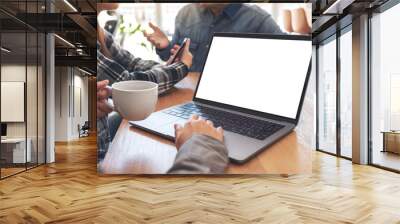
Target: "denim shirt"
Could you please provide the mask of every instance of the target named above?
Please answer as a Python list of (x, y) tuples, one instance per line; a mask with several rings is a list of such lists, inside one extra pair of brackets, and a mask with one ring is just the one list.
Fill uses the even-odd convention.
[(279, 27), (269, 13), (257, 6), (238, 3), (233, 3), (226, 6), (219, 16), (215, 16), (209, 9), (201, 8), (195, 3), (187, 5), (180, 10), (175, 20), (175, 31), (172, 39), (168, 47), (160, 50), (158, 48), (157, 53), (161, 59), (166, 60), (170, 57), (170, 49), (176, 44), (180, 44), (186, 36), (191, 39), (190, 47), (190, 51), (193, 55), (193, 64), (190, 71), (201, 72), (206, 59), (206, 55), (213, 32), (258, 33), (264, 33), (283, 34)]

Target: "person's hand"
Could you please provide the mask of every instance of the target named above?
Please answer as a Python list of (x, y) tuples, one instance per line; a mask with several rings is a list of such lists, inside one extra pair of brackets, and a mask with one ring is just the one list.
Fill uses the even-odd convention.
[(167, 60), (167, 65), (177, 62), (181, 61), (183, 63), (189, 68), (192, 66), (193, 55), (191, 53), (189, 49), (190, 49), (190, 39), (187, 40), (187, 41), (180, 57), (175, 59), (175, 60), (173, 63), (172, 61), (175, 55), (178, 51), (179, 49), (179, 45), (174, 45), (174, 47), (170, 50), (171, 54), (171, 55), (168, 61)]
[(209, 136), (221, 142), (223, 142), (223, 130), (221, 127), (215, 128), (212, 122), (208, 120), (204, 120), (200, 118), (196, 115), (193, 115), (189, 120), (183, 127), (179, 124), (175, 124), (175, 144), (178, 150), (180, 149), (183, 144), (195, 134), (201, 134)]
[(146, 37), (148, 41), (152, 43), (158, 49), (163, 49), (169, 46), (169, 41), (167, 37), (160, 29), (160, 28), (150, 22), (149, 21), (149, 25), (153, 30), (154, 32), (150, 34), (145, 31), (143, 31), (144, 36)]
[(107, 86), (109, 82), (108, 80), (105, 80), (97, 82), (97, 117), (100, 118), (107, 116), (109, 113), (113, 111), (113, 109), (111, 105), (107, 102), (108, 99), (111, 95), (111, 89), (107, 87)]

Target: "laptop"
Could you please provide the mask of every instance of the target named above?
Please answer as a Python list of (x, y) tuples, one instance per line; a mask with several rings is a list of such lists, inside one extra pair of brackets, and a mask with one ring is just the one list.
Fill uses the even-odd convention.
[(244, 163), (292, 131), (298, 123), (311, 68), (312, 43), (310, 36), (224, 33), (215, 33), (210, 41), (207, 57), (193, 97), (192, 101), (156, 112), (143, 121), (130, 121), (131, 125), (149, 132), (153, 133), (174, 141), (174, 124), (178, 123), (183, 125), (192, 114), (196, 114), (213, 122), (216, 127), (221, 126), (224, 130), (224, 140), (227, 147), (230, 160), (237, 163)]

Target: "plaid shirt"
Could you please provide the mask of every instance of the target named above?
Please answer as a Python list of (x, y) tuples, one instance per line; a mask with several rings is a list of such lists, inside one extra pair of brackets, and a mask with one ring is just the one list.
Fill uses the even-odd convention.
[[(111, 54), (111, 58), (108, 58), (101, 53), (99, 43), (97, 43), (97, 81), (109, 80), (110, 85), (116, 82), (127, 80), (144, 80), (158, 83), (158, 92), (161, 94), (167, 91), (186, 76), (188, 72), (188, 67), (181, 62), (175, 63), (167, 66), (159, 64), (156, 62), (139, 58), (134, 56), (114, 41), (112, 35), (105, 31), (105, 43), (106, 47)], [(97, 119), (97, 134), (98, 156), (98, 160), (101, 161), (104, 157), (112, 140), (109, 133), (107, 117)]]

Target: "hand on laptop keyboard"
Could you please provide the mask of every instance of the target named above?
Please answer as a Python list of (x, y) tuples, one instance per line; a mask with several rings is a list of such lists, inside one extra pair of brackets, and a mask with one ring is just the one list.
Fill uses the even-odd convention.
[(269, 136), (275, 133), (285, 126), (267, 121), (244, 116), (228, 112), (207, 107), (200, 106), (193, 103), (188, 103), (181, 106), (172, 108), (164, 111), (167, 114), (185, 119), (188, 119), (191, 115), (196, 114), (205, 119), (209, 120), (213, 122), (216, 127), (220, 126), (224, 128), (224, 130), (247, 136), (256, 139), (263, 140)]
[(182, 145), (195, 134), (201, 134), (209, 136), (223, 142), (223, 130), (221, 127), (215, 128), (212, 122), (208, 120), (204, 120), (198, 117), (200, 116), (196, 115), (192, 115), (190, 119), (186, 122), (184, 126), (178, 125), (180, 124), (175, 124), (175, 143), (178, 150), (179, 150)]

